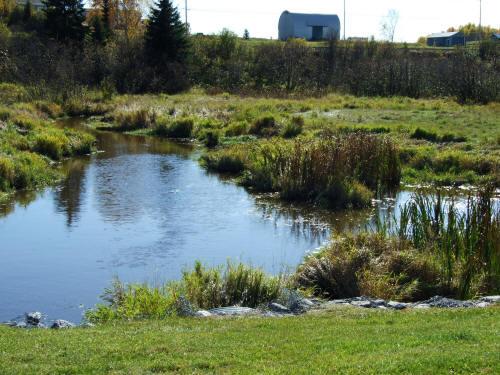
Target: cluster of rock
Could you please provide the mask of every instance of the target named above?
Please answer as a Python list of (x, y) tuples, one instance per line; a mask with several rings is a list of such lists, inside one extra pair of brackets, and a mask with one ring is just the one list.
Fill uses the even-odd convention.
[(203, 318), (217, 316), (276, 316), (299, 315), (312, 310), (326, 309), (337, 306), (350, 306), (360, 308), (400, 310), (409, 309), (446, 308), (484, 308), (500, 302), (500, 296), (496, 296), (484, 297), (478, 300), (462, 301), (439, 296), (435, 296), (428, 300), (416, 303), (405, 303), (365, 297), (358, 297), (328, 301), (324, 301), (316, 299), (308, 299), (295, 295), (285, 304), (274, 302), (266, 306), (256, 308), (252, 308), (235, 306), (218, 308), (207, 310), (195, 310), (190, 305), (182, 311), (177, 311), (180, 316), (190, 316)]
[(59, 319), (54, 321), (49, 325), (44, 324), (44, 315), (40, 312), (31, 312), (25, 314), (23, 320), (16, 320), (9, 322), (5, 323), (5, 325), (18, 328), (40, 328), (63, 329), (74, 328), (76, 325), (66, 320)]
[[(365, 297), (358, 297), (328, 301), (304, 298), (298, 292), (290, 291), (282, 300), (257, 308), (235, 306), (214, 308), (209, 310), (196, 310), (189, 301), (181, 296), (177, 302), (176, 311), (179, 316), (205, 318), (209, 317), (248, 316), (274, 317), (298, 315), (303, 314), (311, 310), (327, 309), (333, 307), (350, 306), (359, 308), (400, 310), (409, 309), (452, 308), (483, 308), (496, 304), (500, 304), (500, 296), (494, 296), (484, 297), (477, 300), (463, 301), (437, 296), (425, 301), (414, 303), (405, 303)], [(75, 327), (75, 324), (65, 320), (55, 320), (48, 326), (43, 323), (43, 314), (39, 312), (32, 312), (24, 315), (24, 319), (20, 321), (13, 321), (4, 324), (12, 327), (25, 328), (38, 328), (67, 329)], [(85, 323), (81, 326), (93, 326), (89, 323)]]

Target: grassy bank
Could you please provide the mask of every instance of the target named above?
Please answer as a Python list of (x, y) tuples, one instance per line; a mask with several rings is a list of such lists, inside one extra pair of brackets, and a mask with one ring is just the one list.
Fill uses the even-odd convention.
[(500, 369), (498, 359), (500, 327), (500, 308), (466, 310), (443, 310), (396, 312), (343, 309), (291, 318), (197, 319), (171, 319), (163, 321), (134, 322), (105, 325), (95, 328), (64, 331), (42, 330), (19, 330), (0, 327), (0, 366), (3, 374), (110, 373), (218, 373), (237, 374), (274, 373), (278, 374), (345, 373), (430, 373), (434, 374), (463, 373), (498, 373)]
[[(317, 98), (265, 98), (243, 97), (226, 94), (208, 95), (199, 90), (194, 90), (188, 93), (170, 96), (163, 95), (117, 96), (106, 104), (108, 111), (104, 116), (96, 119), (95, 126), (112, 126), (119, 130), (164, 137), (183, 138), (196, 138), (211, 149), (234, 154), (239, 144), (258, 144), (271, 138), (289, 140), (295, 138), (305, 141), (319, 139), (333, 135), (358, 133), (384, 135), (398, 145), (402, 169), (402, 182), (411, 184), (432, 182), (444, 185), (476, 184), (487, 179), (493, 179), (500, 187), (500, 128), (499, 124), (500, 108), (498, 102), (487, 105), (460, 105), (451, 99), (420, 100), (405, 98), (367, 98), (333, 94)], [(221, 172), (240, 171), (232, 165), (230, 171), (221, 168)]]
[(0, 107), (0, 199), (8, 193), (25, 189), (35, 189), (53, 183), (61, 177), (60, 171), (54, 166), (64, 158), (91, 153), (94, 146), (94, 137), (88, 134), (68, 129), (60, 129), (55, 126), (54, 120), (63, 114), (63, 110), (58, 104), (30, 100), (28, 93), (23, 87), (7, 84), (0, 84), (0, 98), (2, 103)]

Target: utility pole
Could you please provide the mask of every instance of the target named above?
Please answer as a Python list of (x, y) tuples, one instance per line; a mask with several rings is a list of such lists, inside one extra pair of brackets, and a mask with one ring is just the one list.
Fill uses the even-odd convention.
[(344, 42), (346, 39), (346, 0), (344, 0), (344, 7), (343, 12), (344, 10), (343, 25), (343, 36)]
[(480, 40), (482, 40), (482, 0), (480, 0), (480, 14), (479, 27), (479, 31), (480, 35), (479, 36)]

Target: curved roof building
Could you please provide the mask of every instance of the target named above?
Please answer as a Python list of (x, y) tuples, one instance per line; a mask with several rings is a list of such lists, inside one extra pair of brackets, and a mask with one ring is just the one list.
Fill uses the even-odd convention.
[(333, 38), (339, 39), (341, 26), (339, 17), (336, 15), (308, 14), (292, 13), (288, 11), (284, 11), (281, 15), (279, 21), (279, 40), (286, 40), (292, 38), (300, 38), (308, 40), (323, 40)]

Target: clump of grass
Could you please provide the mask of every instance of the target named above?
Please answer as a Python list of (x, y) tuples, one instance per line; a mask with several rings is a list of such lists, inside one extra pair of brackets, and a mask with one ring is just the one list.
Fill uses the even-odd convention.
[(191, 138), (193, 133), (194, 125), (194, 120), (191, 118), (183, 118), (172, 120), (165, 118), (160, 118), (157, 122), (153, 132), (157, 136), (169, 138)]
[(245, 169), (246, 154), (244, 149), (237, 146), (235, 146), (230, 148), (219, 151), (207, 153), (201, 157), (201, 163), (207, 170), (220, 173), (237, 175), (242, 173)]
[(299, 267), (295, 276), (296, 287), (312, 290), (315, 295), (332, 299), (353, 297), (363, 295), (387, 299), (410, 301), (420, 300), (444, 292), (439, 283), (439, 268), (430, 259), (413, 248), (407, 243), (378, 234), (361, 234), (335, 238), (332, 243), (318, 253), (308, 256)]
[(277, 300), (280, 295), (285, 284), (285, 279), (282, 277), (274, 277), (266, 275), (262, 270), (246, 266), (242, 264), (236, 264), (228, 262), (225, 268), (206, 268), (200, 262), (196, 262), (194, 270), (184, 272), (181, 282), (181, 288), (185, 293), (187, 299), (197, 307), (207, 309), (218, 307), (236, 305), (250, 307), (255, 307)]
[(33, 149), (38, 153), (49, 157), (54, 160), (60, 160), (67, 151), (65, 148), (69, 141), (64, 135), (45, 133), (37, 134), (34, 139), (34, 145)]
[(4, 104), (10, 104), (24, 101), (28, 99), (29, 95), (24, 87), (16, 84), (10, 83), (0, 83), (0, 102)]
[(205, 146), (209, 148), (213, 148), (219, 145), (220, 138), (219, 136), (219, 132), (215, 130), (203, 130), (198, 136), (198, 138), (202, 141)]
[(93, 103), (81, 98), (71, 98), (64, 103), (63, 108), (65, 113), (69, 116), (75, 117), (80, 116), (84, 117), (99, 116), (104, 115), (110, 111), (110, 107), (105, 104), (101, 103)]
[(248, 123), (245, 121), (240, 121), (238, 122), (234, 122), (229, 125), (225, 130), (225, 135), (228, 137), (236, 137), (246, 135), (248, 132)]
[(274, 116), (270, 115), (266, 115), (261, 117), (254, 121), (254, 123), (250, 126), (249, 133), (258, 136), (266, 137), (270, 137), (278, 134), (279, 130), (278, 130), (276, 121)]
[(118, 280), (114, 281), (111, 288), (106, 289), (102, 297), (106, 304), (99, 305), (93, 310), (89, 310), (86, 314), (86, 318), (91, 321), (101, 323), (114, 320), (161, 319), (176, 314), (178, 306), (185, 300), (195, 308), (204, 309), (236, 305), (248, 307), (255, 307), (277, 300), (281, 295), (287, 280), (283, 277), (268, 276), (260, 269), (249, 267), (242, 264), (227, 263), (226, 267), (206, 268), (200, 262), (196, 262), (193, 270), (184, 271), (181, 280), (177, 282), (171, 282), (161, 286), (135, 285), (125, 285)]
[(436, 143), (466, 142), (467, 138), (463, 136), (459, 136), (454, 134), (448, 133), (440, 136), (435, 132), (429, 131), (421, 128), (418, 128), (412, 133), (411, 137), (412, 139), (425, 140)]
[(55, 103), (44, 101), (36, 101), (35, 104), (36, 108), (50, 117), (54, 119), (59, 117), (63, 115), (63, 110), (61, 106)]
[(304, 123), (304, 118), (301, 116), (294, 116), (296, 117), (292, 117), (291, 121), (286, 123), (284, 127), (282, 132), (282, 136), (285, 138), (292, 138), (296, 137), (302, 133), (305, 122)]
[(156, 122), (156, 113), (148, 109), (138, 109), (140, 110), (120, 112), (115, 116), (115, 122), (117, 125), (117, 129), (123, 131), (130, 131), (142, 129), (148, 129), (153, 128)]

